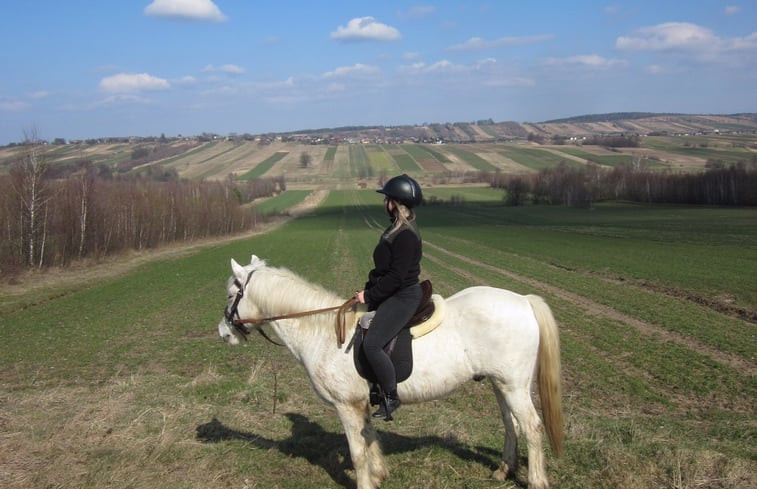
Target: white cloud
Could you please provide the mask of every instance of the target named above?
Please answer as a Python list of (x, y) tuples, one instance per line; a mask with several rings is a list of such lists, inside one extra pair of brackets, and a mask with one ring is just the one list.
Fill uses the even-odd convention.
[(648, 73), (653, 75), (660, 74), (665, 72), (665, 70), (662, 66), (658, 65), (649, 65), (644, 68), (644, 71)]
[(204, 66), (202, 70), (204, 72), (220, 72), (235, 75), (239, 75), (245, 73), (244, 68), (233, 64), (226, 64), (217, 67), (211, 64)]
[(741, 11), (741, 7), (737, 5), (729, 5), (725, 7), (724, 12), (725, 15), (733, 15), (737, 14)]
[(632, 36), (622, 36), (617, 38), (615, 47), (622, 50), (639, 51), (653, 51), (677, 49), (697, 49), (717, 41), (717, 37), (709, 29), (690, 23), (670, 22), (640, 29)]
[(420, 6), (414, 6), (407, 10), (398, 12), (398, 18), (405, 20), (411, 20), (426, 17), (435, 13), (436, 11), (436, 7), (431, 5), (424, 5)]
[(136, 74), (122, 73), (107, 77), (101, 80), (99, 85), (100, 89), (106, 92), (116, 93), (135, 92), (150, 90), (162, 90), (170, 88), (170, 83), (164, 79), (152, 76), (146, 73)]
[(474, 37), (469, 39), (463, 43), (454, 45), (447, 48), (448, 51), (467, 51), (489, 49), (498, 47), (522, 45), (546, 41), (552, 39), (554, 36), (550, 34), (527, 36), (511, 37), (504, 37), (492, 40), (488, 40), (478, 37)]
[(50, 93), (46, 91), (38, 91), (28, 94), (29, 98), (37, 100), (38, 99), (42, 99), (46, 98), (50, 96)]
[(743, 37), (722, 38), (713, 33), (710, 29), (689, 23), (670, 22), (640, 29), (630, 36), (622, 36), (616, 39), (616, 46), (619, 50), (642, 52), (647, 51), (677, 53), (700, 61), (751, 64), (757, 52), (757, 31)]
[(444, 59), (429, 65), (424, 62), (419, 62), (408, 65), (403, 65), (398, 68), (398, 72), (414, 75), (434, 74), (460, 72), (469, 70), (469, 68), (462, 65), (456, 65), (448, 60)]
[(172, 18), (187, 20), (222, 22), (227, 20), (227, 18), (212, 0), (153, 0), (144, 10), (144, 14), (150, 16)]
[(577, 65), (590, 68), (601, 69), (607, 69), (615, 67), (622, 66), (626, 64), (625, 60), (614, 59), (610, 59), (597, 55), (579, 55), (563, 58), (546, 58), (543, 63), (549, 66), (562, 66)]
[(376, 74), (380, 71), (378, 67), (370, 65), (366, 65), (359, 63), (352, 66), (337, 67), (334, 71), (323, 73), (323, 78), (329, 78), (353, 76), (359, 76)]
[(194, 85), (197, 81), (197, 80), (194, 76), (188, 75), (177, 79), (173, 79), (170, 83), (180, 85)]
[(349, 21), (347, 27), (339, 26), (336, 31), (332, 32), (330, 38), (343, 41), (359, 41), (363, 40), (392, 41), (400, 39), (401, 35), (398, 30), (390, 26), (378, 22), (372, 17), (355, 18)]

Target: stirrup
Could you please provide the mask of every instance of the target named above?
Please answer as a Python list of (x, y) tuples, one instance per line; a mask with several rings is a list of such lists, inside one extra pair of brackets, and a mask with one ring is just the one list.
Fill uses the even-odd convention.
[(392, 413), (400, 407), (401, 403), (399, 399), (393, 399), (386, 396), (382, 399), (379, 409), (371, 416), (375, 419), (383, 419), (388, 422), (393, 420)]

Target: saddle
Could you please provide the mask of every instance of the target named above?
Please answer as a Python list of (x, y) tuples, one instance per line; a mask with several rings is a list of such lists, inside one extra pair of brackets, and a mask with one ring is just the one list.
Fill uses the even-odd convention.
[[(433, 294), (433, 287), (428, 279), (420, 283), (422, 295), (418, 308), (407, 324), (394, 339), (390, 341), (384, 349), (393, 362), (398, 383), (404, 381), (411, 375), (413, 367), (412, 340), (420, 337), (430, 332), (441, 323), (444, 307), (444, 301), (441, 296)], [(376, 377), (361, 348), (366, 330), (358, 325), (350, 345), (354, 350), (354, 361), (356, 369), (360, 376), (373, 383), (377, 382)]]

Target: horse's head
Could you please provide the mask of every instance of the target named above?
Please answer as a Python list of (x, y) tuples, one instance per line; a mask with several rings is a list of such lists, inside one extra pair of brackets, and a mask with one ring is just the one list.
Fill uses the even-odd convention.
[(249, 333), (243, 325), (235, 324), (236, 319), (258, 315), (259, 311), (246, 292), (248, 286), (255, 271), (265, 266), (265, 262), (252, 254), (250, 265), (244, 266), (240, 265), (232, 257), (231, 262), (232, 274), (227, 283), (227, 305), (224, 311), (224, 316), (217, 326), (220, 337), (230, 345), (237, 345), (243, 341)]

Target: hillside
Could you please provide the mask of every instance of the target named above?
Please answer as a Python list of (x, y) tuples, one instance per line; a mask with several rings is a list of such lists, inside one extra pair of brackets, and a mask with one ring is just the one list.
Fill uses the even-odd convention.
[[(586, 116), (534, 123), (479, 121), (472, 123), (430, 124), (419, 126), (367, 127), (348, 127), (263, 135), (237, 134), (222, 136), (209, 134), (179, 138), (110, 138), (82, 141), (57, 141), (36, 148), (49, 166), (48, 178), (64, 178), (92, 166), (101, 177), (128, 176), (167, 181), (179, 179), (202, 180), (285, 178), (288, 184), (305, 188), (332, 187), (403, 171), (436, 184), (466, 181), (466, 175), (477, 172), (530, 173), (564, 164), (573, 165), (595, 164), (608, 167), (633, 164), (659, 170), (700, 171), (710, 165), (754, 164), (757, 159), (757, 114), (702, 115), (618, 113)], [(22, 144), (0, 148), (0, 175), (7, 174), (27, 149)]]
[(415, 142), (490, 142), (525, 139), (532, 135), (574, 137), (621, 134), (633, 134), (646, 135), (650, 134), (669, 135), (726, 132), (757, 132), (757, 113), (718, 115), (661, 114), (649, 113), (627, 112), (604, 114), (588, 115), (534, 123), (509, 121), (495, 122), (490, 119), (471, 122), (440, 123), (406, 126), (345, 127), (298, 131), (282, 135), (291, 138), (333, 139), (366, 140), (411, 140)]

